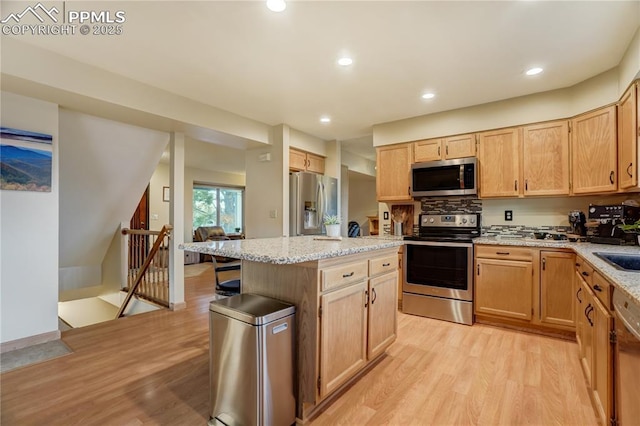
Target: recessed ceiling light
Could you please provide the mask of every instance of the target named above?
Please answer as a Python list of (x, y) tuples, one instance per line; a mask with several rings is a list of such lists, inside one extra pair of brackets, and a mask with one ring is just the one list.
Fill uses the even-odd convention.
[(543, 72), (543, 68), (537, 67), (533, 68), (532, 68), (526, 71), (526, 75), (531, 76), (536, 75), (542, 72)]
[(338, 64), (342, 66), (347, 66), (352, 65), (353, 61), (351, 58), (347, 57), (343, 57), (338, 60)]
[(326, 124), (331, 122), (331, 121), (330, 117), (329, 117), (324, 116), (320, 118), (320, 122)]
[(266, 4), (267, 4), (268, 9), (274, 12), (281, 12), (285, 10), (286, 8), (286, 2), (283, 0), (267, 0)]
[(422, 96), (423, 99), (431, 99), (435, 97), (435, 94), (433, 93), (424, 93)]

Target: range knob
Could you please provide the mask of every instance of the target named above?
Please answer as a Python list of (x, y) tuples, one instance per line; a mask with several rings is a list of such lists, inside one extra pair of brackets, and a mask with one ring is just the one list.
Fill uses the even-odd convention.
[(463, 224), (466, 224), (467, 223), (467, 219), (465, 218), (463, 218), (462, 221)]
[(589, 212), (591, 213), (595, 213), (596, 210), (595, 207), (590, 207)]
[(471, 223), (469, 224), (474, 224), (475, 222), (475, 218), (471, 217), (473, 218), (470, 218), (469, 222)]
[(434, 218), (430, 218), (429, 221), (430, 223), (434, 223), (435, 222)]

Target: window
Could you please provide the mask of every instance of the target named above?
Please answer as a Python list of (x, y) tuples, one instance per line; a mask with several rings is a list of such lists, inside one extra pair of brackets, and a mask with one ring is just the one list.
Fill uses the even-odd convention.
[(217, 225), (222, 227), (226, 233), (233, 233), (242, 230), (243, 226), (243, 202), (244, 188), (220, 187), (196, 184), (193, 190), (193, 226), (194, 230), (201, 226), (212, 226)]

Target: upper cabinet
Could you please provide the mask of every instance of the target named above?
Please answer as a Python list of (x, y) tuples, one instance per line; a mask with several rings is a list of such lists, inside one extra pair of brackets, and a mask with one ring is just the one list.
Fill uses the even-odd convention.
[(610, 106), (577, 116), (571, 120), (571, 142), (572, 152), (571, 156), (572, 174), (572, 193), (577, 194), (582, 194), (608, 192), (613, 192), (617, 190), (617, 159), (616, 136), (616, 106)]
[(481, 133), (479, 137), (479, 146), (478, 159), (480, 171), (480, 197), (514, 197), (522, 193), (522, 185), (520, 181), (520, 132), (518, 128), (509, 128)]
[(377, 158), (376, 191), (378, 201), (392, 201), (411, 200), (410, 187), (410, 175), (412, 159), (412, 144), (408, 143), (407, 144), (391, 145), (377, 148)]
[(306, 171), (324, 174), (325, 166), (325, 159), (320, 156), (290, 148), (289, 151), (289, 169), (295, 171)]
[(569, 143), (568, 120), (523, 126), (523, 162), (524, 196), (569, 195)]
[(617, 127), (618, 135), (618, 160), (619, 182), (619, 189), (623, 190), (638, 189), (638, 143), (640, 140), (640, 128), (638, 128), (640, 110), (638, 107), (637, 83), (633, 83), (622, 97), (618, 105)]
[(444, 159), (452, 159), (476, 156), (476, 134), (466, 134), (445, 138), (443, 139)]
[(453, 159), (469, 157), (474, 157), (476, 154), (476, 134), (466, 134), (451, 137), (432, 139), (414, 142), (413, 144), (414, 156), (414, 162), (422, 162), (447, 159)]

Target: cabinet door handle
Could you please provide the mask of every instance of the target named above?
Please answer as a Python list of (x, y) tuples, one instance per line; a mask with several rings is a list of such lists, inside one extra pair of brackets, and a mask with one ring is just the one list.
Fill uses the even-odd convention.
[(480, 264), (477, 264), (477, 274), (479, 277), (480, 273)]
[(509, 252), (496, 252), (497, 255), (508, 255), (511, 253)]
[(528, 191), (528, 179), (526, 179), (525, 182), (525, 191)]
[(614, 171), (611, 171), (609, 177), (610, 183), (613, 184), (614, 184), (614, 175), (615, 175)]
[(438, 146), (438, 150), (437, 152), (438, 158), (441, 154), (441, 148), (442, 147)]
[(576, 268), (577, 267), (580, 267), (582, 265), (579, 263), (575, 263)]
[(387, 267), (390, 266), (390, 263), (383, 263), (382, 265), (383, 267)]
[(593, 321), (589, 315), (594, 311), (595, 307), (594, 307), (590, 305), (591, 307), (586, 313), (587, 319), (592, 327), (594, 326), (594, 325)]
[(364, 291), (365, 295), (365, 302), (364, 306), (365, 308), (368, 307), (369, 298), (369, 294), (367, 290)]
[(589, 273), (585, 271), (581, 271), (583, 272), (581, 274), (586, 277), (590, 276), (589, 275)]
[(371, 301), (372, 306), (375, 302), (377, 298), (377, 294), (374, 287), (373, 289), (372, 287), (371, 292), (372, 290), (373, 297)]
[(518, 182), (516, 179), (514, 182), (514, 190), (517, 191), (518, 189)]
[(542, 270), (545, 271), (546, 269), (546, 258), (543, 258), (542, 261)]
[(601, 286), (600, 288), (600, 286), (596, 284), (596, 285), (593, 286), (593, 289), (599, 292), (602, 292), (603, 290)]
[(448, 143), (446, 146), (446, 154), (448, 157), (449, 154)]
[(342, 276), (343, 278), (347, 278), (352, 276), (354, 275), (354, 271), (350, 272), (352, 273), (344, 274)]
[(580, 287), (576, 293), (576, 297), (580, 304), (581, 302), (582, 304), (582, 300), (580, 298), (580, 294), (582, 291), (582, 287)]
[(626, 171), (629, 176), (629, 177), (633, 177), (633, 175), (631, 171), (630, 171), (633, 165), (633, 163), (630, 163), (626, 170)]

